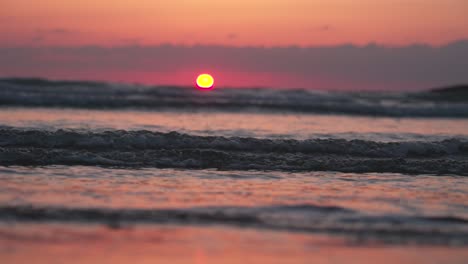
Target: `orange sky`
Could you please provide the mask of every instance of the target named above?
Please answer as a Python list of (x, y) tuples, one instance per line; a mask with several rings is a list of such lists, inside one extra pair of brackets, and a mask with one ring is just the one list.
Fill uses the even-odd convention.
[(404, 45), (417, 42), (438, 45), (459, 39), (468, 38), (467, 0), (277, 0), (141, 0), (137, 1), (117, 0), (2, 0), (0, 4), (0, 39), (3, 45), (82, 45), (87, 44), (111, 46), (132, 44), (151, 45), (166, 43), (190, 45), (195, 44), (216, 44), (242, 46), (251, 45), (274, 46), (297, 45), (305, 46), (314, 45), (325, 45), (346, 43), (363, 44), (374, 42), (389, 45)]
[(250, 87), (254, 86), (287, 88), (300, 87), (317, 89), (368, 90), (414, 90), (468, 82), (466, 59), (468, 47), (468, 0), (134, 0), (0, 0), (0, 76), (40, 77), (62, 79), (81, 79), (158, 84), (192, 85), (198, 73), (207, 72), (214, 74), (217, 86)]

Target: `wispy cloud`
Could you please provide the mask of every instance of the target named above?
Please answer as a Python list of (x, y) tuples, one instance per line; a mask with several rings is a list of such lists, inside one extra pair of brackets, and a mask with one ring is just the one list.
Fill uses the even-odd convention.
[(234, 33), (230, 33), (225, 36), (229, 39), (234, 39), (238, 38), (238, 34)]
[(61, 38), (69, 36), (73, 36), (80, 33), (80, 32), (75, 30), (64, 28), (52, 28), (50, 29), (36, 29), (32, 34), (32, 38), (31, 38), (33, 42), (40, 42), (45, 40), (49, 38), (61, 37)]
[(334, 30), (334, 27), (331, 25), (327, 24), (323, 24), (323, 25), (307, 27), (305, 30), (307, 32), (328, 32)]

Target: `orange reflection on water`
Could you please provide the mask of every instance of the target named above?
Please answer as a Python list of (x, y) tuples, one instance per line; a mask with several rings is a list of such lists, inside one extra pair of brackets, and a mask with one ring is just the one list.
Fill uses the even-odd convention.
[(384, 246), (378, 245), (358, 246), (346, 243), (338, 238), (324, 235), (275, 232), (219, 227), (189, 227), (171, 226), (127, 228), (116, 230), (98, 226), (81, 226), (34, 224), (9, 225), (0, 225), (0, 260), (4, 263), (34, 263), (38, 264), (61, 263), (110, 263), (114, 264), (133, 263), (189, 263), (200, 264), (263, 263), (380, 263), (384, 264), (403, 263), (463, 263), (468, 257), (468, 252), (465, 248), (403, 246)]
[(334, 115), (288, 114), (249, 113), (247, 118), (245, 113), (208, 112), (204, 111), (195, 112), (181, 111), (135, 111), (129, 110), (107, 111), (90, 110), (54, 109), (35, 109), (7, 108), (0, 111), (0, 119), (3, 125), (19, 127), (43, 127), (55, 129), (62, 128), (89, 129), (102, 129), (147, 130), (165, 132), (174, 131), (199, 135), (262, 137), (286, 137), (300, 139), (306, 139), (318, 135), (326, 137), (335, 134), (347, 134), (350, 138), (355, 139), (362, 133), (391, 133), (395, 134), (388, 140), (399, 140), (393, 136), (408, 133), (426, 135), (468, 135), (468, 119), (441, 119), (433, 118), (429, 119), (419, 118), (378, 118)]
[(7, 173), (0, 173), (0, 204), (20, 205), (25, 204), (44, 206), (56, 206), (106, 208), (135, 208), (139, 209), (205, 207), (210, 206), (262, 206), (296, 204), (311, 204), (323, 206), (338, 206), (369, 213), (391, 213), (415, 215), (450, 215), (468, 218), (468, 210), (463, 210), (468, 204), (466, 197), (468, 191), (465, 179), (461, 177), (445, 176), (411, 176), (396, 174), (361, 174), (326, 172), (292, 173), (282, 172), (194, 170), (152, 169), (111, 169), (77, 166), (52, 166), (41, 168), (15, 168), (15, 174)]

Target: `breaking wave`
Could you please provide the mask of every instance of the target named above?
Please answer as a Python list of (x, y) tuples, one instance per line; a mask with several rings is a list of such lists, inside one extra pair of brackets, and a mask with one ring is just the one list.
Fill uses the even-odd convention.
[(202, 169), (209, 168), (232, 170), (247, 170), (251, 169), (266, 170), (307, 171), (376, 172), (392, 172), (418, 174), (449, 174), (468, 175), (468, 140), (464, 138), (455, 138), (431, 142), (425, 141), (379, 142), (362, 140), (324, 139), (297, 140), (291, 139), (267, 139), (213, 136), (195, 136), (175, 132), (165, 133), (146, 131), (131, 131), (117, 130), (100, 132), (68, 130), (60, 130), (52, 131), (6, 128), (0, 130), (0, 165), (87, 165), (133, 167), (182, 168)]
[(4, 221), (25, 222), (41, 222), (90, 223), (104, 224), (111, 228), (125, 228), (126, 225), (145, 224), (211, 225), (215, 224), (289, 231), (328, 233), (347, 236), (361, 243), (365, 242), (376, 241), (387, 243), (412, 243), (423, 244), (468, 245), (468, 220), (455, 217), (435, 217), (392, 215), (367, 215), (360, 212), (339, 207), (304, 204), (260, 207), (216, 207), (173, 209), (115, 209), (93, 208), (40, 207), (26, 206), (8, 206), (0, 207), (0, 220)]
[(76, 81), (51, 81), (39, 79), (0, 79), (0, 106), (55, 107), (65, 107), (99, 109), (136, 108), (159, 109), (163, 108), (180, 109), (189, 109), (214, 108), (218, 111), (247, 111), (258, 110), (315, 113), (327, 113), (374, 116), (415, 117), (468, 117), (468, 103), (467, 88), (463, 86), (427, 92), (415, 93), (354, 93), (322, 92), (298, 89), (292, 90), (256, 89), (217, 89), (209, 93), (201, 93), (195, 89), (175, 87), (154, 87), (139, 85), (131, 85)]

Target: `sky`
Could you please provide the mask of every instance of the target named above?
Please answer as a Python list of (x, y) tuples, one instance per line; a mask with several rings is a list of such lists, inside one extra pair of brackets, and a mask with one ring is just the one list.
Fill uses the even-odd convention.
[(420, 89), (457, 83), (468, 82), (468, 72), (459, 68), (466, 66), (460, 59), (466, 59), (468, 32), (468, 1), (464, 0), (258, 0), (135, 0), (1, 0), (0, 8), (0, 76), (30, 76), (71, 79), (84, 79), (161, 84), (191, 85), (195, 74), (208, 71), (214, 74), (218, 85), (246, 87), (253, 86), (289, 88), (389, 90)]

